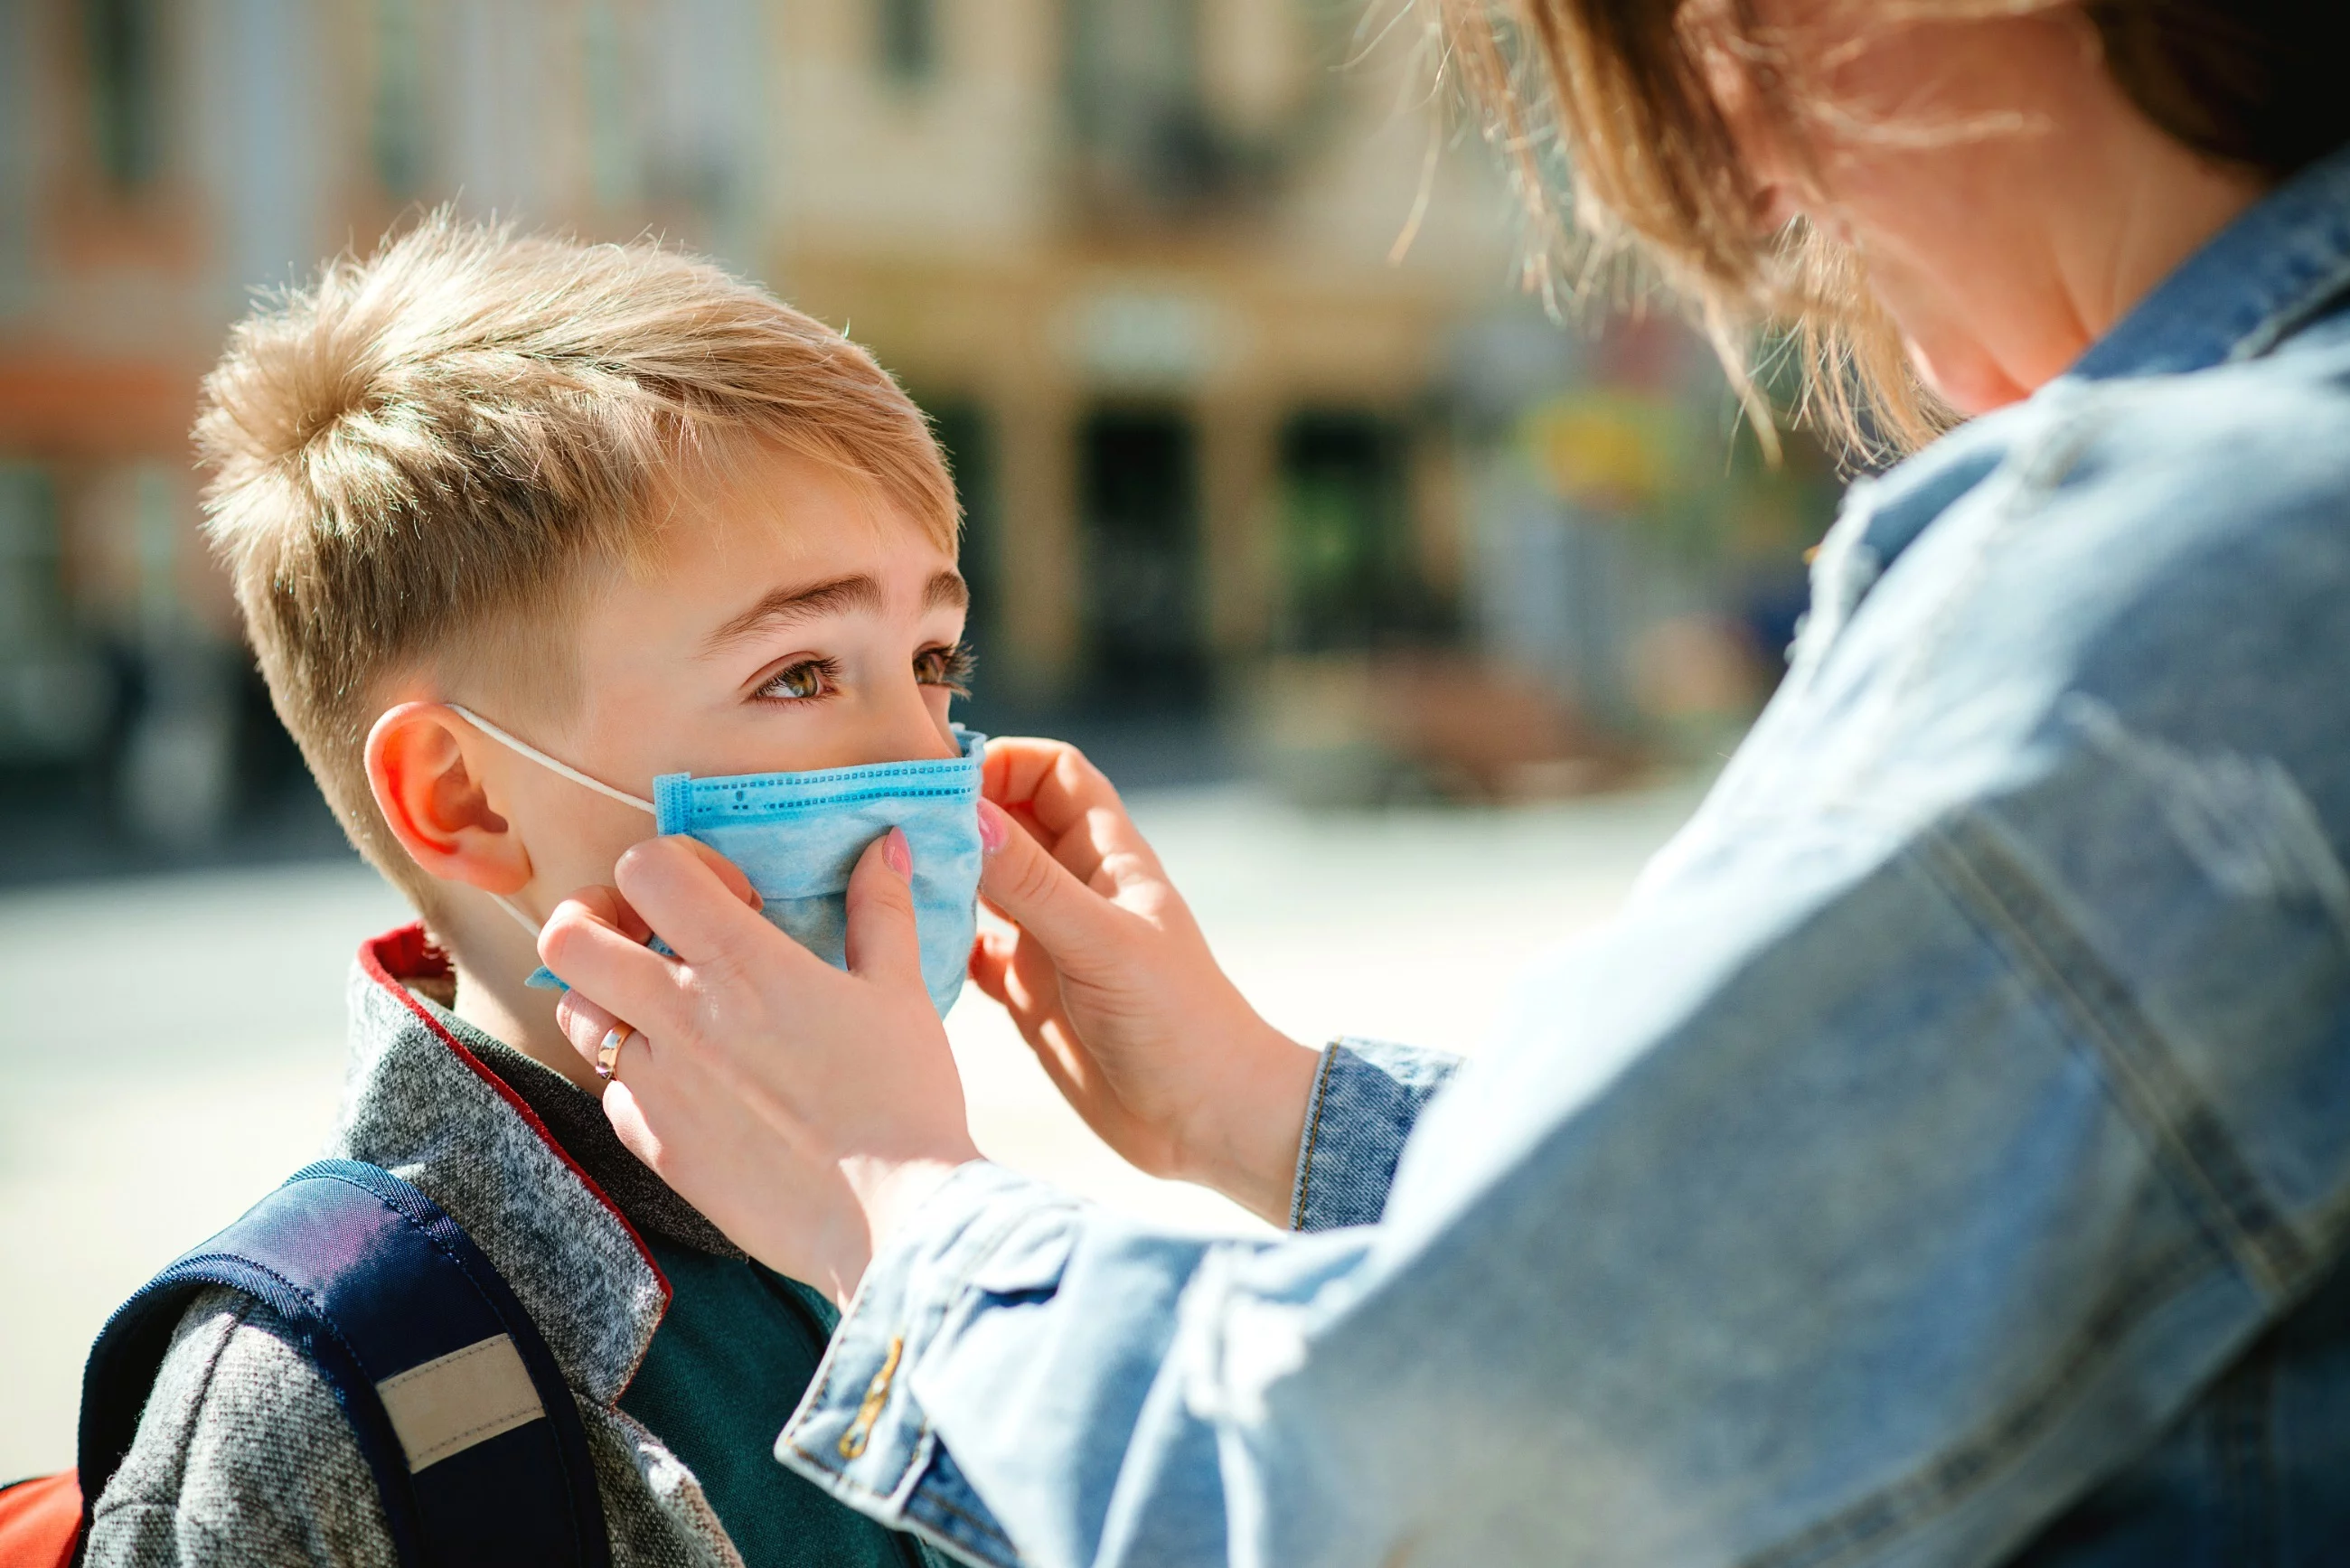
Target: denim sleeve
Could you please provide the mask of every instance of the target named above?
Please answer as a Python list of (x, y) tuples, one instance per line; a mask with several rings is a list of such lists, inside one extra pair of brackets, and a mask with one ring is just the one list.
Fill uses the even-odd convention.
[(1403, 1147), (1426, 1105), (1457, 1071), (1460, 1060), (1448, 1054), (1386, 1042), (1341, 1038), (1325, 1047), (1300, 1144), (1290, 1215), (1292, 1231), (1313, 1231), (1377, 1222), (1382, 1213)]
[(2070, 1501), (2145, 1450), (2226, 1366), (2343, 1257), (2350, 1211), (2350, 883), (2282, 774), (2230, 765), (2199, 775), (2095, 722), (2051, 778), (1922, 822), (1843, 814), (1754, 827), (1686, 857), (1616, 922), (1536, 967), (1494, 1042), (1425, 1106), (1376, 1223), (1256, 1240), (1156, 1231), (986, 1163), (966, 1167), (878, 1255), (777, 1454), (844, 1500), (973, 1563), (1046, 1568), (1311, 1568), (1371, 1562), (1958, 1565), (2003, 1561)]

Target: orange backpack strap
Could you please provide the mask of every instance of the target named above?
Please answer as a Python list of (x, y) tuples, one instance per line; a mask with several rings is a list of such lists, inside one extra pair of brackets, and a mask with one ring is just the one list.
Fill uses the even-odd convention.
[(78, 1544), (84, 1506), (76, 1471), (69, 1470), (0, 1488), (0, 1568), (71, 1568)]

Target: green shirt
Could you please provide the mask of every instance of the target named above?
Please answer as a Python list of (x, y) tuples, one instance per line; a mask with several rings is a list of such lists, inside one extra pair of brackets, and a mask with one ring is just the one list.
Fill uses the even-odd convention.
[(853, 1511), (773, 1459), (777, 1434), (802, 1397), (824, 1352), (837, 1314), (816, 1293), (753, 1261), (719, 1256), (648, 1235), (649, 1247), (672, 1286), (672, 1301), (619, 1407), (649, 1428), (691, 1469), (749, 1568), (921, 1568), (928, 1560), (917, 1542)]
[(530, 1106), (556, 1140), (636, 1229), (672, 1288), (671, 1301), (619, 1407), (642, 1424), (690, 1469), (748, 1568), (939, 1568), (943, 1562), (910, 1535), (893, 1532), (849, 1508), (774, 1459), (775, 1438), (812, 1380), (838, 1315), (819, 1293), (749, 1259), (618, 1142), (596, 1099), (536, 1061), (443, 1012), (441, 1021)]

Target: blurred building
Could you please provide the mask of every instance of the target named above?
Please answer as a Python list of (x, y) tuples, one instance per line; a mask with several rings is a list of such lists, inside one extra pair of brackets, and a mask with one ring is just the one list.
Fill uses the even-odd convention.
[[(1004, 712), (1253, 711), (1274, 737), (1360, 707), (1384, 679), (1378, 651), (1471, 640), (1533, 670), (1526, 700), (1609, 722), (1627, 684), (1563, 631), (1529, 570), (1602, 579), (1531, 538), (1571, 525), (1578, 483), (1551, 483), (1527, 411), (1588, 380), (1587, 354), (1512, 303), (1516, 234), (1489, 155), (1428, 109), (1409, 5), (1360, 0), (0, 0), (0, 774), (75, 779), (153, 841), (199, 841), (285, 756), (234, 648), (231, 607), (200, 546), (186, 440), (196, 383), (246, 302), (436, 202), (604, 238), (653, 232), (715, 254), (871, 347), (935, 415), (964, 489), (984, 703)], [(1633, 335), (1627, 354), (1657, 406), (1718, 425), (1719, 393), (1677, 335)], [(1617, 513), (1653, 499), (1600, 487)], [(1416, 702), (1460, 708), (1458, 685)], [(1570, 745), (1563, 720), (1534, 751)]]

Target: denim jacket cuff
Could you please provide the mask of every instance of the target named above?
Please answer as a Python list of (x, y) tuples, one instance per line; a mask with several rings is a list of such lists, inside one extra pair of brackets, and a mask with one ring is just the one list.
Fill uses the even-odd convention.
[[(775, 1441), (777, 1461), (882, 1523), (913, 1532), (960, 1560), (1002, 1568), (1017, 1568), (1018, 1552), (941, 1444), (910, 1387), (912, 1368), (944, 1329), (970, 1288), (995, 1289), (1007, 1270), (1049, 1269), (1051, 1284), (1066, 1255), (1066, 1226), (1023, 1224), (1076, 1206), (1066, 1195), (983, 1159), (961, 1167), (872, 1261), (806, 1395)], [(1020, 1233), (1034, 1237), (1041, 1228), (1060, 1241), (1032, 1259)]]
[(1290, 1214), (1291, 1230), (1309, 1231), (1374, 1223), (1380, 1219), (1404, 1145), (1424, 1106), (1458, 1070), (1460, 1059), (1447, 1054), (1397, 1044), (1343, 1037), (1326, 1046), (1315, 1082), (1299, 1147)]

